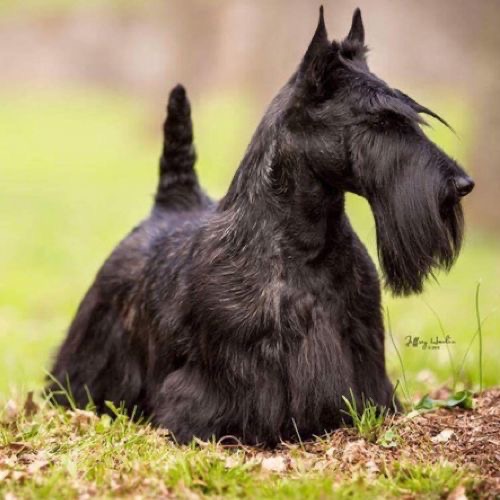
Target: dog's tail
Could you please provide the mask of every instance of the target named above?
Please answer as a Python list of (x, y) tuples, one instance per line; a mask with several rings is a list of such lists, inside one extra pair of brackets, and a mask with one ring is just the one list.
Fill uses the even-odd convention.
[(193, 135), (190, 104), (183, 86), (178, 84), (170, 93), (167, 109), (167, 116), (163, 126), (163, 148), (160, 163), (159, 180), (157, 192), (155, 198), (155, 207), (176, 211), (182, 211), (202, 207), (208, 200), (200, 188), (194, 166), (196, 159), (196, 155), (193, 143)]

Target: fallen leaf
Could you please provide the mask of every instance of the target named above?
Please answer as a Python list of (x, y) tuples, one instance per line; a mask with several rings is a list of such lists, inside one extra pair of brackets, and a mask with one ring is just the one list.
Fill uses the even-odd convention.
[(331, 464), (331, 461), (327, 460), (319, 460), (314, 463), (314, 465), (313, 470), (318, 471), (323, 471), (328, 468)]
[(31, 392), (28, 392), (26, 400), (24, 404), (24, 412), (26, 416), (32, 416), (38, 412), (39, 408), (39, 406), (34, 402), (33, 397), (33, 391), (29, 391)]
[(8, 448), (12, 450), (17, 454), (18, 454), (22, 451), (32, 450), (31, 446), (29, 444), (22, 442), (12, 442), (8, 444)]
[(5, 415), (7, 422), (14, 422), (17, 418), (19, 414), (19, 410), (15, 401), (11, 399), (7, 401), (5, 408)]
[(285, 457), (281, 456), (270, 456), (272, 457), (267, 457), (263, 459), (261, 463), (261, 467), (266, 470), (274, 472), (286, 472), (288, 465), (288, 461)]
[(369, 476), (373, 477), (377, 475), (380, 471), (379, 467), (377, 465), (373, 460), (370, 460), (365, 463), (365, 468)]
[(27, 463), (28, 464), (36, 461), (45, 460), (47, 459), (47, 454), (46, 452), (42, 450), (42, 451), (35, 453), (31, 451), (26, 452), (19, 455), (19, 461), (23, 463)]
[(442, 431), (437, 435), (431, 438), (432, 443), (443, 443), (448, 442), (451, 437), (454, 433), (454, 431), (450, 429), (445, 429)]
[(76, 427), (81, 430), (85, 430), (95, 421), (99, 420), (97, 416), (94, 412), (84, 410), (76, 409), (73, 411), (68, 412), (71, 416), (71, 423)]
[(416, 410), (412, 410), (412, 411), (408, 413), (408, 414), (404, 416), (404, 418), (410, 420), (420, 416), (420, 411)]
[(176, 489), (177, 489), (179, 493), (179, 497), (188, 500), (197, 500), (201, 499), (201, 496), (185, 486), (183, 482), (182, 481), (177, 485)]
[(448, 495), (447, 500), (467, 500), (466, 490), (465, 487), (460, 485), (456, 488)]
[(211, 445), (210, 444), (208, 441), (204, 441), (196, 437), (194, 437), (193, 440), (200, 448), (207, 448)]
[(229, 469), (240, 466), (242, 462), (240, 458), (239, 458), (235, 455), (229, 455), (225, 460), (225, 468)]
[(27, 473), (30, 475), (33, 475), (37, 473), (49, 465), (49, 462), (45, 460), (37, 460), (29, 465), (27, 469)]
[(350, 463), (354, 462), (358, 462), (360, 460), (364, 458), (366, 449), (366, 441), (363, 439), (361, 439), (356, 441), (348, 443), (345, 447), (342, 457), (342, 460)]
[(19, 471), (15, 470), (17, 471), (12, 471), (11, 477), (14, 481), (18, 481), (25, 478), (25, 474), (23, 471)]
[(326, 456), (330, 458), (332, 458), (334, 455), (335, 449), (332, 447), (330, 447), (325, 453)]

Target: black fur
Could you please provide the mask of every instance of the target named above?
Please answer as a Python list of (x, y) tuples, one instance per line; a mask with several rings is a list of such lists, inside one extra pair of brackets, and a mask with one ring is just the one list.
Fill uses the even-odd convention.
[(105, 401), (124, 402), (129, 410), (136, 406), (157, 425), (169, 428), (179, 442), (233, 435), (247, 443), (275, 444), (281, 439), (305, 438), (338, 428), (344, 418), (342, 398), (352, 390), (359, 403), (363, 397), (388, 408), (393, 405), (393, 388), (386, 374), (380, 288), (376, 270), (362, 243), (353, 231), (343, 208), (346, 190), (367, 197), (375, 215), (379, 253), (386, 283), (397, 295), (421, 291), (425, 278), (440, 268), (449, 269), (460, 250), (463, 222), (459, 199), (474, 186), (462, 169), (423, 134), (421, 113), (436, 115), (373, 75), (367, 67), (361, 13), (356, 10), (348, 37), (341, 42), (329, 42), (321, 11), (317, 31), (297, 71), (272, 102), (254, 136), (227, 193), (219, 203), (212, 203), (200, 190), (193, 168), (195, 158), (188, 101), (180, 85), (170, 95), (158, 192), (152, 214), (125, 238), (105, 263), (83, 301), (51, 372), (64, 386), (68, 379), (76, 404), (84, 406), (90, 394), (99, 411), (105, 411)]

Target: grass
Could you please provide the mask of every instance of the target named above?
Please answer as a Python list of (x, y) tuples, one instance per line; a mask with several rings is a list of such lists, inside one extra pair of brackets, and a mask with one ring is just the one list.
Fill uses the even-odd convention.
[(483, 386), (483, 349), (482, 326), (481, 317), (480, 313), (479, 300), (480, 282), (479, 282), (476, 289), (475, 300), (475, 305), (477, 325), (477, 329), (479, 340), (479, 389), (481, 393)]
[(369, 441), (374, 442), (380, 437), (381, 431), (386, 418), (386, 410), (380, 410), (370, 401), (362, 400), (362, 408), (358, 408), (355, 397), (351, 389), (350, 398), (343, 396), (344, 403), (347, 409), (345, 412), (351, 419), (354, 427), (359, 435), (361, 437)]
[(295, 445), (278, 454), (247, 448), (225, 448), (215, 443), (200, 443), (179, 447), (168, 441), (163, 433), (133, 422), (120, 412), (113, 421), (107, 414), (98, 418), (91, 412), (80, 410), (66, 412), (46, 405), (30, 416), (21, 410), (0, 417), (0, 495), (10, 494), (18, 498), (54, 499), (87, 496), (142, 496), (153, 497), (170, 495), (176, 498), (220, 497), (241, 498), (389, 498), (419, 494), (429, 498), (442, 498), (460, 485), (474, 486), (470, 472), (444, 461), (431, 462), (419, 459), (361, 467), (345, 462), (347, 469), (343, 472), (331, 455), (328, 440), (317, 443), (314, 450), (305, 451)]
[(460, 485), (464, 478), (464, 473), (453, 466), (445, 463), (438, 466), (429, 464), (408, 464), (404, 462), (396, 465), (395, 471), (389, 474), (387, 478), (382, 482), (390, 492), (399, 495), (410, 495), (416, 493), (428, 499), (437, 499), (442, 498), (444, 493), (451, 492)]
[[(126, 96), (92, 89), (9, 91), (0, 91), (0, 162), (3, 171), (0, 186), (1, 239), (0, 266), (0, 403), (12, 398), (19, 403), (28, 390), (38, 390), (53, 353), (95, 272), (119, 239), (148, 212), (156, 182), (163, 103), (153, 114), (145, 111), (143, 103)], [(66, 413), (46, 406), (30, 419), (22, 412), (0, 428), (0, 494), (10, 493), (22, 498), (72, 498), (80, 495), (117, 496), (135, 495), (218, 496), (265, 498), (361, 498), (419, 494), (438, 497), (471, 480), (467, 472), (453, 464), (426, 461), (396, 462), (386, 470), (358, 470), (345, 474), (330, 463), (328, 438), (312, 460), (303, 442), (289, 455), (285, 474), (263, 465), (261, 452), (225, 449), (212, 443), (189, 447), (174, 447), (162, 434), (119, 415), (115, 420), (80, 412)], [(423, 297), (396, 299), (384, 294), (388, 329), (387, 362), (393, 380), (399, 379), (407, 400), (415, 401), (430, 388), (448, 382), (454, 389), (491, 387), (500, 383), (496, 363), (497, 333), (500, 329), (500, 240), (471, 227), (461, 258), (449, 275), (438, 275), (438, 282), (430, 282)], [(194, 104), (195, 135), (199, 156), (198, 170), (203, 184), (214, 197), (223, 194), (260, 114), (246, 96), (225, 93), (224, 97), (211, 95)], [(391, 450), (400, 446), (399, 429), (392, 429), (377, 413), (350, 407), (358, 419), (357, 438), (365, 438), (369, 445)], [(356, 229), (376, 259), (374, 221), (366, 201), (349, 195), (346, 206)], [(447, 96), (437, 108), (462, 135), (468, 137), (468, 114), (461, 101)], [(463, 161), (467, 153), (467, 142), (438, 127), (430, 133), (450, 153)], [(432, 337), (450, 335), (454, 343), (438, 350), (407, 345), (409, 336), (429, 343)], [(217, 131), (213, 125), (213, 116), (217, 116)]]
[(395, 388), (395, 392), (399, 389), (405, 399), (407, 405), (411, 404), (411, 398), (408, 389), (408, 382), (406, 376), (405, 366), (399, 349), (398, 348), (393, 335), (389, 309), (386, 310), (387, 326), (387, 332), (393, 347), (399, 363), (401, 369), (402, 383), (401, 385), (401, 379), (398, 379)]

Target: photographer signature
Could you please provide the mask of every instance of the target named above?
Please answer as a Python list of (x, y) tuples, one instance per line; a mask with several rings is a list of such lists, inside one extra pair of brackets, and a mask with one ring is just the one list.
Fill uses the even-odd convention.
[(443, 338), (437, 337), (431, 337), (428, 341), (420, 337), (409, 335), (405, 337), (405, 346), (410, 347), (419, 348), (423, 350), (439, 350), (442, 345), (448, 345), (456, 343), (450, 335), (447, 335)]

